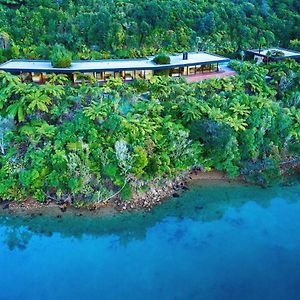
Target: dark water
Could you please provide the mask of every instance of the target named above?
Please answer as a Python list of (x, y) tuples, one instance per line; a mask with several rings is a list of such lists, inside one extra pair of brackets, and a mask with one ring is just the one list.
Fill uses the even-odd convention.
[(0, 299), (144, 299), (300, 299), (300, 183), (291, 186), (262, 189), (258, 187), (226, 184), (195, 185), (179, 198), (174, 198), (148, 213), (144, 212), (100, 216), (73, 216), (66, 214), (61, 218), (54, 216), (0, 216)]

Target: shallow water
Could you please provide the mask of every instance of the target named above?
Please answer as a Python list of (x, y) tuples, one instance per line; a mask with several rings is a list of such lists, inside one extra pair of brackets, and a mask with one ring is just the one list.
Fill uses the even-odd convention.
[(173, 198), (149, 212), (126, 213), (101, 216), (95, 214), (79, 216), (64, 215), (61, 219), (54, 216), (22, 216), (0, 215), (0, 299), (174, 299), (300, 299), (300, 183), (287, 187), (275, 187), (267, 189), (257, 187), (232, 184), (203, 184), (195, 183), (179, 198)]

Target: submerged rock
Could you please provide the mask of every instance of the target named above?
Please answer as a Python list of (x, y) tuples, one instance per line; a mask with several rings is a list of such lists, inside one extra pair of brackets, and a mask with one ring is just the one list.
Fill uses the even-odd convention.
[(66, 212), (67, 208), (67, 204), (63, 203), (65, 204), (60, 205), (59, 207), (62, 212)]
[(4, 203), (2, 206), (3, 209), (9, 209), (10, 204), (8, 203)]
[(195, 205), (195, 210), (201, 210), (205, 207), (201, 205), (197, 205), (196, 207)]

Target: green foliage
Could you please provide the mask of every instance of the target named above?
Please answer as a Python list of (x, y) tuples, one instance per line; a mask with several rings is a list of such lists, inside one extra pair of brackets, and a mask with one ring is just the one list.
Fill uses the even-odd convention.
[(189, 126), (190, 132), (190, 137), (194, 140), (200, 140), (201, 142), (206, 144), (214, 149), (220, 149), (229, 142), (233, 133), (231, 129), (227, 124), (218, 122), (213, 120), (205, 119), (200, 119), (202, 120), (195, 121)]
[[(222, 53), (236, 52), (240, 49), (255, 48), (259, 46), (269, 46), (281, 44), (287, 48), (290, 40), (295, 41), (299, 40), (299, 7), (297, 1), (270, 1), (267, 5), (259, 0), (254, 0), (250, 2), (225, 0), (221, 1), (212, 0), (178, 1), (170, 0), (162, 1), (144, 0), (116, 1), (104, 0), (100, 2), (91, 0), (53, 1), (38, 0), (30, 1), (2, 0), (3, 7), (0, 11), (1, 26), (0, 31), (6, 33), (9, 37), (10, 46), (17, 46), (20, 50), (18, 57), (24, 57), (34, 59), (49, 59), (49, 50), (57, 43), (63, 45), (73, 53), (75, 59), (102, 59), (110, 57), (143, 57), (163, 51), (167, 53), (180, 52), (191, 49), (200, 49)], [(0, 60), (5, 60), (16, 57), (6, 49), (0, 52)], [(292, 41), (291, 45), (297, 50), (297, 43)]]
[(132, 196), (132, 190), (129, 184), (126, 184), (124, 188), (122, 189), (121, 193), (120, 193), (123, 200), (130, 200)]
[(153, 60), (156, 64), (162, 64), (162, 65), (166, 64), (170, 64), (170, 57), (168, 55), (164, 54), (159, 54), (155, 56)]
[(266, 53), (267, 57), (273, 57), (275, 58), (284, 56), (284, 53), (282, 51), (276, 50), (273, 50), (269, 51)]
[(246, 175), (246, 179), (250, 182), (261, 185), (261, 186), (266, 187), (274, 184), (279, 182), (281, 177), (278, 161), (276, 159), (272, 158), (265, 158), (260, 160), (255, 163), (251, 162), (244, 163), (242, 164), (242, 168), (241, 170), (242, 174)]
[(66, 50), (64, 46), (57, 44), (56, 44), (53, 49), (52, 51), (51, 58), (51, 63), (53, 67), (58, 68), (69, 68), (71, 65), (72, 60), (71, 53)]
[(290, 47), (295, 50), (298, 51), (300, 51), (300, 40), (298, 39), (293, 39), (295, 40), (290, 40)]
[[(171, 64), (170, 63), (170, 57), (168, 55), (164, 54), (159, 54), (155, 56), (153, 60), (156, 64), (163, 65)], [(168, 69), (163, 69), (159, 70), (155, 70), (155, 75), (160, 76), (168, 76), (170, 74), (170, 70)]]
[(144, 172), (144, 168), (148, 165), (148, 161), (147, 154), (146, 150), (144, 149), (140, 146), (136, 146), (133, 150), (133, 162), (132, 173), (138, 176), (142, 175)]
[(288, 145), (288, 149), (291, 154), (298, 156), (300, 155), (300, 142), (290, 142)]
[(190, 137), (195, 140), (199, 140), (204, 146), (204, 155), (211, 160), (207, 166), (212, 166), (218, 169), (223, 169), (227, 171), (230, 175), (234, 176), (238, 174), (238, 169), (235, 165), (239, 158), (239, 154), (238, 147), (234, 132), (227, 124), (212, 120), (208, 119), (202, 119), (197, 121), (192, 122), (189, 128), (190, 130)]
[[(174, 176), (182, 171), (197, 167), (207, 170), (215, 169), (227, 172), (231, 176), (244, 175), (251, 181), (267, 185), (278, 178), (280, 161), (300, 158), (299, 145), (300, 141), (299, 86), (299, 64), (289, 61), (258, 65), (247, 62), (232, 62), (233, 67), (240, 73), (236, 76), (187, 84), (182, 78), (154, 77), (147, 81), (138, 81), (131, 84), (125, 84), (113, 79), (103, 86), (84, 83), (74, 86), (62, 75), (49, 75), (44, 85), (22, 82), (20, 78), (0, 71), (0, 199), (19, 200), (29, 197), (42, 201), (48, 197), (61, 201), (81, 203), (104, 201), (115, 195), (128, 199), (150, 180)], [(266, 74), (273, 75), (273, 82), (267, 83), (265, 79)]]

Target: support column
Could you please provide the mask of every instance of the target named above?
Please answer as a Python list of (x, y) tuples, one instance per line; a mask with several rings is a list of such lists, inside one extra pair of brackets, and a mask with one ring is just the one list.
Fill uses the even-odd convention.
[(74, 85), (75, 83), (75, 77), (74, 73), (71, 73), (71, 79), (73, 83)]

